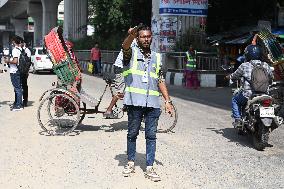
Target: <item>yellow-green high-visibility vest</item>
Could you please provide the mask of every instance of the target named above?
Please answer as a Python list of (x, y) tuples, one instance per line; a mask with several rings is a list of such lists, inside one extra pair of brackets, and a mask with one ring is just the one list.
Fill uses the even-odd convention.
[(195, 55), (193, 55), (187, 51), (186, 53), (187, 59), (186, 70), (190, 70), (191, 71), (196, 70), (196, 60)]
[[(125, 79), (125, 83), (126, 85), (124, 99), (124, 104), (129, 105), (145, 107), (149, 107), (158, 108), (160, 107), (159, 100), (158, 77), (161, 65), (161, 57), (160, 53), (153, 52), (152, 50), (150, 58), (146, 59), (144, 57), (140, 50), (136, 47), (132, 47), (132, 57), (129, 64), (128, 68), (123, 70), (123, 75)], [(147, 82), (143, 81), (143, 77), (147, 78)], [(149, 62), (142, 62), (147, 61)]]

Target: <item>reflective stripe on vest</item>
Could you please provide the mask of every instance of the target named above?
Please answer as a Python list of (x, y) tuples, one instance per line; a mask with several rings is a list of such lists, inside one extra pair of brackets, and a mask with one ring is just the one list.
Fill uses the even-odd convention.
[(194, 64), (195, 65), (191, 64), (186, 64), (186, 68), (187, 67), (195, 68), (197, 66)]
[[(125, 77), (129, 75), (130, 74), (138, 75), (143, 76), (145, 72), (141, 70), (137, 70), (138, 64), (138, 53), (137, 49), (134, 49), (134, 57), (133, 64), (132, 68), (129, 69), (123, 72), (123, 76)], [(160, 53), (156, 53), (157, 62), (156, 65), (156, 72), (154, 72), (156, 73), (150, 72), (150, 77), (157, 79), (158, 78), (158, 74), (160, 70), (160, 69), (161, 54)]]
[(191, 68), (196, 68), (196, 59), (192, 57), (189, 53), (190, 52), (186, 52), (187, 58), (187, 62), (186, 67)]
[[(127, 87), (126, 86), (125, 91), (133, 93), (139, 93), (137, 94), (147, 95), (147, 90), (133, 87)], [(159, 92), (158, 91), (150, 90), (149, 91), (149, 95), (155, 96), (159, 96)]]

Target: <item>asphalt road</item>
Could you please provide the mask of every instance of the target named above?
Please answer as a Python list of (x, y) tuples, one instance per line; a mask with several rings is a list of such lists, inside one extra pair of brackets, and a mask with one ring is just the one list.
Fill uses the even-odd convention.
[[(171, 86), (170, 93), (179, 113), (179, 120), (173, 134), (158, 134), (157, 145), (157, 152), (155, 166), (162, 179), (162, 182), (154, 183), (144, 178), (143, 172), (145, 168), (145, 145), (144, 132), (140, 133), (137, 143), (136, 173), (131, 178), (124, 178), (121, 173), (127, 161), (126, 150), (127, 117), (117, 120), (104, 120), (101, 115), (88, 115), (80, 126), (69, 136), (47, 136), (43, 134), (36, 117), (37, 110), (39, 103), (38, 99), (44, 91), (51, 88), (51, 83), (56, 80), (56, 75), (46, 74), (30, 75), (29, 79), (30, 93), (30, 106), (19, 112), (10, 112), (10, 105), (14, 98), (9, 74), (0, 74), (0, 113), (0, 188), (134, 188), (172, 188), (176, 189), (185, 188), (264, 188), (284, 188), (284, 127), (280, 128), (272, 133), (270, 137), (270, 143), (274, 146), (262, 152), (256, 151), (252, 146), (249, 137), (237, 135), (235, 130), (231, 128), (230, 107), (230, 89), (218, 88), (211, 89), (189, 90)], [(95, 97), (99, 97), (104, 87), (104, 81), (100, 78), (84, 75), (83, 86), (86, 92)], [(106, 108), (111, 97), (108, 93), (101, 106), (102, 111)]]

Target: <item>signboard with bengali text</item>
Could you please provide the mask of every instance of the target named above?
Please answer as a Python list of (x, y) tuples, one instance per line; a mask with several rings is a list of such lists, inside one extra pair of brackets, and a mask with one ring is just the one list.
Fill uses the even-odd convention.
[(158, 17), (153, 17), (151, 27), (152, 25), (152, 32), (153, 36), (152, 47), (153, 48), (157, 51), (162, 52), (171, 52), (173, 49), (176, 43), (177, 37), (179, 34), (181, 29), (179, 26), (177, 17), (169, 16)]
[(161, 15), (174, 15), (193, 16), (207, 17), (208, 7), (208, 0), (160, 0), (159, 13)]

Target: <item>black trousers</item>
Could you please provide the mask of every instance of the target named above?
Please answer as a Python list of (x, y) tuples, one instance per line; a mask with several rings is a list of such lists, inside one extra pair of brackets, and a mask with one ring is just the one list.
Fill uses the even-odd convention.
[(21, 81), (21, 83), (23, 91), (23, 104), (26, 104), (28, 101), (28, 88), (27, 81), (29, 74), (22, 74), (20, 75)]

